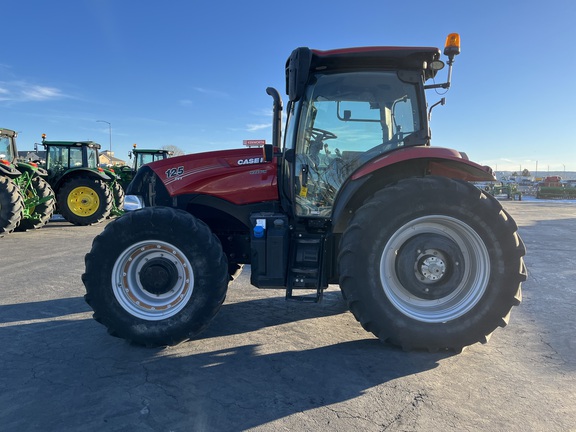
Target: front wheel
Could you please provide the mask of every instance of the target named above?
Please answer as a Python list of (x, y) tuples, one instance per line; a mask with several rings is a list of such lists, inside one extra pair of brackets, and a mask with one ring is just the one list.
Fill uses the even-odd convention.
[(17, 228), (21, 221), (23, 214), (23, 200), (18, 188), (14, 182), (10, 178), (0, 175), (0, 237), (13, 231)]
[(521, 282), (527, 279), (523, 259), (525, 248), (517, 233), (517, 226), (498, 201), (466, 182), (438, 177), (405, 179), (378, 192), (357, 211), (342, 239), (339, 257), (340, 283), (352, 312), (365, 328), (384, 341), (399, 345), (406, 349), (426, 349), (430, 351), (449, 349), (457, 351), (476, 342), (486, 342), (489, 336), (497, 327), (506, 325), (511, 308), (521, 301)]
[(140, 345), (153, 346), (174, 345), (197, 334), (205, 328), (218, 311), (225, 298), (229, 278), (228, 263), (218, 239), (205, 224), (184, 211), (161, 207), (151, 207), (128, 213), (108, 224), (103, 232), (94, 239), (91, 251), (85, 256), (86, 270), (82, 277), (86, 290), (85, 300), (94, 309), (94, 318), (108, 328), (109, 333)]

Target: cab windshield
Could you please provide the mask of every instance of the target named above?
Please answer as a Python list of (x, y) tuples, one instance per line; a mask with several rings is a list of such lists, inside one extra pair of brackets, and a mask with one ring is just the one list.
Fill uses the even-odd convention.
[(303, 100), (296, 147), (295, 175), (297, 179), (296, 202), (297, 213), (302, 216), (330, 217), (336, 194), (342, 184), (361, 164), (383, 153), (408, 145), (422, 144), (421, 140), (415, 140), (423, 126), (418, 100), (416, 84), (401, 81), (396, 72), (351, 72), (335, 74), (316, 75), (314, 84), (309, 86), (306, 96)]
[(99, 163), (97, 149), (89, 147), (87, 149), (87, 162), (88, 168), (95, 169), (97, 168)]
[(161, 153), (139, 153), (137, 156), (136, 165), (137, 169), (143, 165), (159, 160), (165, 159), (165, 154)]
[(7, 160), (11, 162), (15, 159), (15, 155), (13, 154), (12, 153), (12, 138), (7, 136), (0, 136), (0, 159), (2, 159)]

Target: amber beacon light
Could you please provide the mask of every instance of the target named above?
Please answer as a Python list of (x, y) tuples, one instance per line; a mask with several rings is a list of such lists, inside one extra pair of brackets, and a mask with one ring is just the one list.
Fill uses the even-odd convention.
[(456, 55), (460, 54), (460, 35), (457, 33), (452, 33), (447, 36), (445, 45), (444, 54), (451, 59)]

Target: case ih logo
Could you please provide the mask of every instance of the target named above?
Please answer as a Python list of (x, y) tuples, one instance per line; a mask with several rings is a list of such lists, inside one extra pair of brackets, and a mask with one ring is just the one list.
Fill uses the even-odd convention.
[(257, 158), (255, 158), (239, 159), (237, 162), (238, 165), (243, 165), (254, 164), (263, 163), (263, 158), (261, 157)]

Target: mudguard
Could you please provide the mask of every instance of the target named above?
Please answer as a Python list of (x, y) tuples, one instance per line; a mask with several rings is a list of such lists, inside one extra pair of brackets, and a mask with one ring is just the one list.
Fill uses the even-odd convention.
[(39, 165), (33, 162), (32, 163), (24, 162), (17, 162), (17, 167), (19, 171), (24, 172), (28, 172), (33, 177), (35, 176), (46, 177), (48, 176), (48, 172), (43, 168), (38, 166)]
[(22, 173), (17, 169), (15, 165), (14, 165), (8, 161), (3, 160), (1, 161), (0, 162), (0, 175), (2, 175), (6, 176), (10, 178), (14, 178), (19, 177)]
[(466, 154), (448, 148), (424, 146), (415, 146), (394, 151), (373, 159), (356, 170), (340, 189), (333, 210), (333, 233), (341, 233), (346, 228), (355, 210), (369, 197), (377, 190), (403, 178), (433, 175), (469, 181), (494, 181), (495, 177), (490, 167), (480, 165), (469, 160)]
[(58, 190), (62, 183), (72, 176), (74, 176), (80, 173), (85, 173), (91, 176), (99, 178), (107, 182), (111, 180), (110, 176), (106, 175), (103, 171), (87, 168), (82, 167), (78, 168), (73, 168), (66, 171), (65, 174), (60, 177), (57, 182), (53, 187), (54, 190)]

